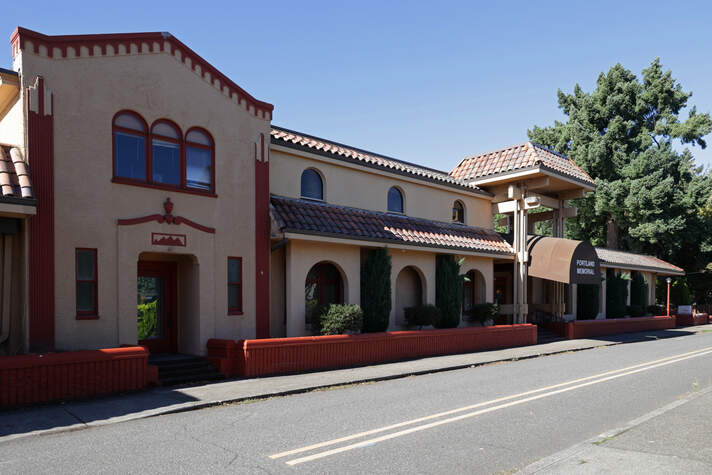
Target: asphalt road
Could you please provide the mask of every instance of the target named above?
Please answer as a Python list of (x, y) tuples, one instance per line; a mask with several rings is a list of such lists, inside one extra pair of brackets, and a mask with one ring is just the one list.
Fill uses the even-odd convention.
[(610, 347), (336, 389), (170, 415), (59, 434), (32, 437), (0, 443), (0, 473), (445, 473), (509, 473), (617, 427), (712, 385), (712, 332), (682, 337)]

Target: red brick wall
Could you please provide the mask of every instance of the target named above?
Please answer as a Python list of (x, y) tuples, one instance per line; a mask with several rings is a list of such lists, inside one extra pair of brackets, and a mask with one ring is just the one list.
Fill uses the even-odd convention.
[(648, 317), (596, 320), (587, 320), (567, 322), (557, 322), (552, 325), (552, 330), (557, 333), (569, 339), (576, 339), (640, 331), (669, 329), (675, 327), (675, 316), (658, 316), (656, 317)]

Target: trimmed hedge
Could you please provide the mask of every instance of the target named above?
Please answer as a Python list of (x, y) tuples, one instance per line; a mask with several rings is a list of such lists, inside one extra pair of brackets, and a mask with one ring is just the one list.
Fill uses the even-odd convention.
[(341, 305), (331, 304), (325, 313), (320, 316), (321, 335), (335, 335), (349, 333), (356, 333), (360, 331), (363, 325), (363, 313), (361, 307), (355, 304), (351, 305)]
[(631, 284), (631, 306), (639, 306), (644, 310), (647, 305), (648, 295), (648, 286), (645, 277), (639, 272), (634, 272)]
[(456, 261), (453, 255), (438, 255), (436, 261), (436, 305), (440, 311), (440, 317), (432, 324), (437, 328), (454, 328), (459, 325), (462, 302), (462, 282), (463, 278), (460, 274), (460, 262)]
[(629, 279), (614, 271), (609, 271), (609, 273), (606, 284), (607, 285), (606, 300), (606, 318), (624, 318), (627, 312), (628, 281)]
[(404, 316), (408, 326), (417, 327), (421, 329), (424, 326), (432, 325), (441, 318), (441, 312), (436, 306), (428, 304), (411, 307), (404, 308)]
[(363, 332), (382, 332), (387, 331), (391, 309), (391, 258), (386, 248), (380, 248), (368, 252), (367, 256), (361, 269), (361, 303), (363, 310)]
[(599, 285), (591, 284), (579, 284), (577, 287), (577, 319), (582, 320), (586, 320), (595, 319), (599, 312)]
[(470, 312), (465, 317), (466, 321), (483, 323), (488, 320), (494, 320), (499, 314), (500, 308), (498, 304), (490, 303), (486, 303), (482, 304), (474, 304)]

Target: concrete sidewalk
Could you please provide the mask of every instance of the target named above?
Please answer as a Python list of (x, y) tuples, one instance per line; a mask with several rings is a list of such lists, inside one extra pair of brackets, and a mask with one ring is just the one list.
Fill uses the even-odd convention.
[(0, 442), (21, 437), (80, 429), (166, 414), (203, 408), (227, 403), (300, 393), (327, 387), (392, 379), (505, 361), (511, 361), (605, 346), (674, 337), (681, 337), (702, 331), (712, 331), (712, 324), (694, 327), (614, 335), (592, 339), (568, 340), (529, 346), (465, 354), (435, 357), (355, 368), (292, 375), (228, 381), (188, 387), (170, 388), (157, 388), (145, 391), (111, 396), (89, 400), (46, 405), (4, 411), (0, 411)]

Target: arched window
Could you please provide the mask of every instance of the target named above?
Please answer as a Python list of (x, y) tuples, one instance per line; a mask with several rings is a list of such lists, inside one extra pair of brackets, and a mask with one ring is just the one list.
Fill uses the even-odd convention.
[(317, 171), (313, 169), (305, 169), (301, 176), (301, 197), (306, 198), (319, 200), (323, 200), (323, 182), (321, 177)]
[(308, 328), (310, 326), (315, 312), (322, 312), (325, 306), (332, 304), (339, 304), (343, 303), (343, 284), (340, 272), (333, 264), (322, 262), (313, 266), (307, 275), (305, 283), (305, 322)]
[(146, 151), (146, 144), (147, 128), (145, 122), (139, 115), (132, 112), (122, 111), (115, 116), (113, 122), (114, 168), (114, 176), (126, 179), (140, 181), (146, 181), (147, 172)]
[(471, 313), (474, 305), (482, 304), (485, 303), (486, 295), (485, 281), (483, 276), (478, 270), (470, 270), (465, 276), (463, 280), (462, 293), (463, 291), (462, 302), (462, 311), (465, 316)]
[(453, 205), (452, 214), (452, 221), (459, 223), (464, 223), (464, 206), (460, 200), (456, 200)]
[(213, 141), (206, 131), (195, 128), (188, 130), (186, 137), (186, 187), (191, 188), (208, 191), (212, 191), (214, 178), (214, 146)]
[(164, 119), (162, 119), (153, 123), (151, 131), (151, 138), (152, 154), (151, 158), (152, 168), (152, 180), (154, 183), (178, 186), (181, 186), (181, 134), (176, 125)]
[(398, 188), (394, 186), (389, 189), (388, 194), (388, 199), (387, 208), (389, 212), (403, 213), (404, 211), (403, 197), (401, 192)]

